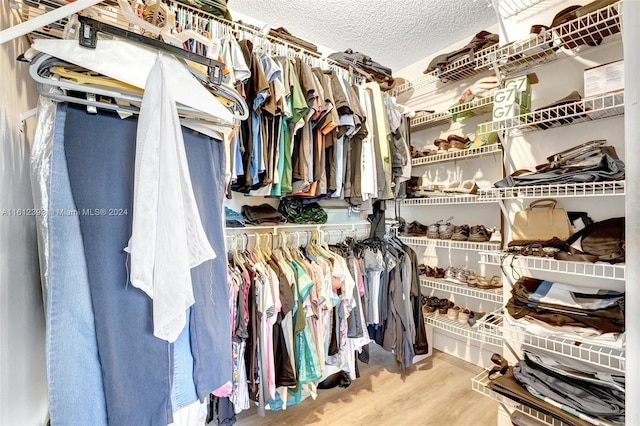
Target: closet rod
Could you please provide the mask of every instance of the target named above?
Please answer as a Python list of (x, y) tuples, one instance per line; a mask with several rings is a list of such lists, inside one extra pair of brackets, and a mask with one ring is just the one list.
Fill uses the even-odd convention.
[[(294, 231), (290, 232), (284, 231), (280, 233), (270, 232), (261, 233), (257, 232), (250, 233), (240, 232), (225, 236), (225, 242), (227, 247), (227, 251), (238, 246), (239, 239), (241, 239), (243, 247), (247, 247), (251, 238), (254, 238), (254, 247), (260, 241), (262, 237), (269, 236), (271, 237), (270, 241), (273, 247), (274, 241), (273, 237), (282, 237), (287, 240), (291, 240), (291, 244), (295, 246), (302, 246), (308, 243), (314, 237), (313, 233), (317, 231), (317, 238), (323, 243), (331, 244), (332, 236), (331, 232), (336, 232), (339, 238), (333, 244), (344, 242), (347, 237), (358, 237), (362, 231), (369, 231), (365, 228), (354, 228), (352, 229), (330, 230), (332, 229), (318, 230), (313, 229), (302, 231)], [(367, 232), (361, 237), (368, 237)], [(280, 247), (284, 244), (281, 240)], [(236, 228), (235, 229), (241, 230), (244, 228)], [(296, 244), (292, 244), (295, 239)]]
[(229, 21), (223, 18), (213, 15), (209, 13), (175, 1), (171, 1), (172, 6), (177, 10), (184, 10), (215, 21), (222, 25), (227, 26), (226, 30), (230, 33), (237, 31), (248, 32), (255, 36), (262, 38), (269, 42), (279, 44), (287, 48), (287, 49), (296, 51), (313, 58), (322, 60), (334, 66), (346, 71), (350, 70), (347, 67), (331, 59), (322, 56), (322, 54), (318, 52), (314, 52), (294, 44), (281, 39), (277, 37), (262, 33), (258, 30), (247, 25), (241, 23)]
[(371, 225), (368, 222), (349, 223), (320, 224), (295, 224), (273, 225), (261, 225), (245, 227), (229, 227), (225, 228), (225, 232), (232, 232), (233, 234), (242, 233), (252, 233), (252, 231), (267, 231), (272, 230), (275, 234), (285, 232), (292, 229), (299, 230), (309, 229), (310, 230), (316, 230), (320, 231), (330, 227), (339, 227), (354, 231), (367, 228)]
[(0, 44), (3, 44), (18, 37), (23, 36), (71, 15), (101, 2), (103, 0), (76, 0), (76, 1), (48, 12), (22, 23), (13, 26), (4, 30), (0, 31)]

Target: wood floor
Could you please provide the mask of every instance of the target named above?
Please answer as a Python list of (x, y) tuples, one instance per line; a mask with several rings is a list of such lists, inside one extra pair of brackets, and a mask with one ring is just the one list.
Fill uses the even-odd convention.
[(371, 345), (371, 359), (369, 365), (360, 364), (361, 377), (353, 382), (348, 388), (337, 388), (319, 391), (318, 398), (314, 401), (309, 398), (297, 405), (280, 412), (267, 412), (265, 417), (258, 416), (255, 407), (237, 416), (237, 426), (274, 426), (278, 425), (295, 426), (301, 425), (380, 426), (384, 425), (397, 426), (495, 426), (497, 422), (497, 403), (471, 389), (471, 378), (480, 372), (480, 368), (443, 353), (435, 351), (433, 356), (418, 363), (403, 374), (398, 372), (393, 356), (375, 345)]

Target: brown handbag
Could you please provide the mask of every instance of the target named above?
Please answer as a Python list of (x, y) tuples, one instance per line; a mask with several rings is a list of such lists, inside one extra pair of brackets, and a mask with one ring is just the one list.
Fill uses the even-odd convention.
[(522, 211), (516, 213), (511, 229), (511, 241), (544, 241), (553, 239), (555, 237), (561, 240), (567, 240), (572, 234), (572, 228), (567, 214), (564, 209), (556, 208), (556, 200), (552, 199), (540, 199), (530, 203), (529, 207)]

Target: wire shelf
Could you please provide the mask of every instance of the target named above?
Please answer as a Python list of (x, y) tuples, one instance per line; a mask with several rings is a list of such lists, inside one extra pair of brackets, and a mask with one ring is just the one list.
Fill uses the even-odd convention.
[[(499, 0), (498, 3), (498, 8), (500, 15), (503, 19), (507, 19), (517, 15), (538, 4), (544, 0)], [(490, 5), (493, 3), (489, 0)]]
[(502, 338), (497, 338), (478, 332), (476, 328), (477, 326), (472, 327), (467, 324), (460, 323), (458, 320), (451, 320), (445, 315), (438, 314), (437, 311), (424, 317), (425, 323), (435, 328), (470, 340), (495, 346), (501, 347), (503, 343)]
[(411, 162), (413, 167), (429, 164), (460, 160), (497, 153), (502, 151), (502, 145), (498, 143), (456, 151), (445, 151), (441, 153), (430, 155), (425, 157), (413, 158)]
[(565, 423), (551, 416), (545, 414), (528, 406), (510, 399), (505, 396), (494, 391), (488, 386), (489, 380), (487, 371), (483, 371), (473, 378), (472, 379), (472, 389), (477, 392), (486, 396), (500, 403), (508, 406), (523, 413), (524, 414), (547, 425), (556, 426), (570, 426)]
[(612, 181), (581, 183), (541, 185), (524, 186), (500, 188), (480, 189), (478, 196), (485, 200), (512, 199), (551, 197), (557, 198), (572, 197), (613, 196), (624, 196), (626, 193), (626, 182), (622, 180), (620, 181)]
[(491, 112), (493, 108), (494, 97), (492, 95), (466, 103), (456, 105), (451, 107), (446, 111), (429, 114), (411, 120), (411, 129), (414, 131), (438, 126), (455, 122), (459, 119), (486, 114)]
[(577, 262), (556, 260), (552, 258), (533, 256), (524, 256), (511, 254), (503, 252), (488, 251), (486, 252), (480, 252), (480, 264), (500, 266), (504, 264), (523, 269), (562, 273), (581, 276), (599, 278), (604, 278), (625, 281), (625, 264), (612, 264), (601, 262), (592, 263), (586, 262)]
[(435, 112), (437, 113), (423, 115), (411, 120), (411, 127), (412, 131), (434, 127), (446, 124), (450, 124), (452, 121), (452, 117), (451, 113), (447, 112)]
[(397, 90), (408, 90), (408, 84), (411, 84), (414, 89), (414, 94), (412, 99), (429, 95), (446, 86), (451, 83), (475, 76), (491, 68), (492, 64), (484, 64), (479, 66), (476, 58), (490, 55), (493, 50), (497, 49), (497, 45), (493, 45), (474, 53), (475, 54), (472, 60), (468, 54), (454, 61), (439, 71), (435, 70), (427, 73), (409, 83), (399, 86)]
[(585, 122), (609, 118), (624, 114), (624, 92), (618, 92), (596, 97), (588, 98), (558, 106), (538, 110), (528, 113), (485, 124), (483, 133), (488, 133), (500, 130), (516, 130), (523, 132), (542, 130)]
[(494, 289), (481, 289), (467, 286), (467, 285), (455, 283), (441, 279), (436, 279), (431, 277), (427, 278), (420, 277), (420, 284), (426, 288), (447, 292), (477, 299), (501, 304), (503, 301), (503, 293), (502, 288)]
[[(573, 338), (550, 336), (535, 335), (526, 331), (524, 327), (507, 321), (507, 328), (504, 328), (503, 335), (507, 334), (506, 330), (508, 330), (508, 339), (528, 346), (552, 352), (566, 357), (584, 361), (613, 370), (624, 373), (626, 359), (624, 350), (586, 343), (577, 335)], [(509, 314), (496, 313), (496, 315), (502, 316)]]
[(503, 323), (504, 317), (501, 309), (494, 312), (492, 312), (477, 320), (477, 329), (479, 333), (492, 338), (499, 339), (503, 339)]
[(406, 244), (410, 245), (426, 247), (432, 247), (454, 249), (474, 251), (485, 251), (498, 250), (501, 245), (498, 243), (493, 243), (485, 242), (481, 243), (475, 242), (461, 241), (430, 239), (426, 237), (414, 237), (400, 236), (401, 241)]
[(569, 55), (574, 55), (592, 46), (597, 45), (606, 37), (619, 33), (621, 29), (621, 1), (605, 7), (536, 35), (533, 35), (528, 39), (508, 44), (477, 57), (477, 67), (487, 67), (496, 62), (501, 72), (505, 76), (520, 74), (542, 64), (551, 62)]
[(429, 197), (404, 199), (400, 200), (396, 200), (396, 202), (400, 202), (400, 205), (405, 206), (441, 205), (456, 204), (467, 204), (490, 203), (497, 203), (498, 199), (493, 196), (488, 197), (477, 195), (460, 195), (439, 193), (439, 195)]

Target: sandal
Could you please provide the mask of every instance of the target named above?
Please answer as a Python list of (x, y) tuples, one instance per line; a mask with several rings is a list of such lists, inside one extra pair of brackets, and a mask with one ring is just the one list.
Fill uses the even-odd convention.
[(469, 138), (453, 134), (448, 136), (447, 139), (451, 147), (457, 150), (462, 150), (466, 148), (466, 144), (469, 140)]
[(451, 143), (444, 139), (437, 139), (434, 141), (434, 145), (435, 145), (438, 147), (439, 151), (448, 151), (451, 147)]
[(456, 282), (457, 270), (458, 269), (452, 266), (450, 266), (446, 269), (444, 279), (451, 282)]
[(457, 270), (457, 271), (455, 279), (458, 283), (466, 285), (468, 283), (468, 279), (470, 275), (470, 271), (469, 270), (464, 268), (461, 268)]
[(471, 270), (467, 279), (467, 286), (472, 287), (478, 287), (478, 278), (475, 272), (476, 271)]
[(439, 278), (441, 279), (445, 277), (445, 270), (442, 268), (435, 267), (433, 270), (434, 271), (433, 278)]
[(498, 275), (494, 275), (490, 280), (485, 279), (483, 276), (484, 280), (479, 280), (478, 283), (478, 287), (482, 289), (493, 289), (502, 288), (502, 283), (499, 276)]

